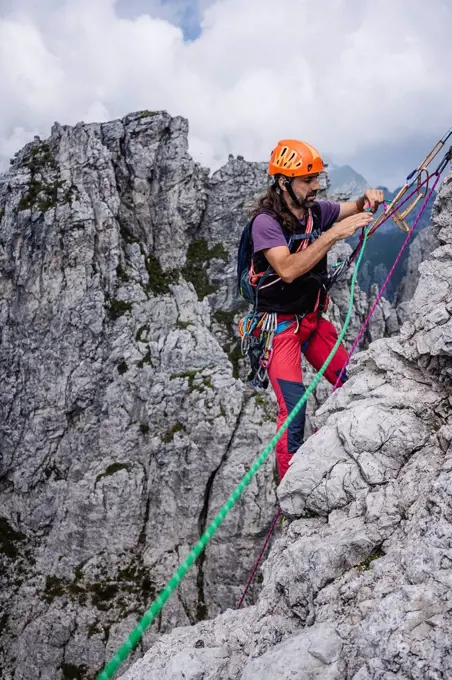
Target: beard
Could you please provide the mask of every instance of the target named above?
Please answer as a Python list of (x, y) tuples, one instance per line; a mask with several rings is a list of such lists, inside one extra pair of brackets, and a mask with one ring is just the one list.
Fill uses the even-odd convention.
[(302, 196), (296, 195), (299, 206), (303, 208), (304, 209), (312, 208), (316, 200), (317, 194), (317, 192), (311, 192), (304, 198), (300, 197)]

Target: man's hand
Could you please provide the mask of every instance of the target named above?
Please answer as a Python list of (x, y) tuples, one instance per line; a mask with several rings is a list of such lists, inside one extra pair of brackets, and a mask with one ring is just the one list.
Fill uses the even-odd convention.
[(368, 212), (362, 212), (348, 217), (337, 223), (329, 230), (334, 236), (336, 240), (342, 240), (353, 236), (358, 229), (366, 227), (369, 223), (373, 221), (373, 215)]
[(384, 192), (381, 190), (369, 189), (365, 191), (364, 195), (359, 198), (355, 201), (340, 203), (340, 208), (339, 215), (336, 222), (341, 222), (358, 213), (363, 212), (365, 208), (370, 207), (372, 213), (376, 212), (378, 206), (384, 202)]
[(372, 212), (375, 213), (378, 208), (384, 201), (384, 192), (381, 190), (369, 189), (364, 192), (363, 201), (363, 208), (366, 208), (368, 203)]

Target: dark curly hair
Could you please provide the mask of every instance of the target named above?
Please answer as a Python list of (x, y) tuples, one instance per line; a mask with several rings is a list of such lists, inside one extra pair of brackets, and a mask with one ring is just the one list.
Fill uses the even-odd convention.
[(275, 182), (269, 186), (265, 194), (258, 199), (257, 204), (250, 210), (250, 219), (254, 218), (259, 212), (266, 211), (274, 214), (276, 218), (289, 233), (295, 233), (299, 227), (299, 222), (297, 218), (291, 211), (284, 200), (283, 195), (278, 183), (278, 176), (275, 176)]

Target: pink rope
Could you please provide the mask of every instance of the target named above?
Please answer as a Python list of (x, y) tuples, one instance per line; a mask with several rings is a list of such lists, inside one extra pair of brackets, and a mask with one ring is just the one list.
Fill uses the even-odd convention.
[(250, 586), (253, 580), (258, 568), (266, 549), (272, 535), (278, 519), (281, 513), (280, 507), (277, 512), (272, 522), (272, 524), (267, 536), (264, 544), (261, 550), (255, 563), (241, 598), (238, 607), (240, 609), (244, 601)]
[(416, 219), (411, 227), (387, 277), (381, 288), (379, 293), (376, 298), (366, 319), (357, 336), (353, 345), (348, 354), (344, 365), (333, 388), (333, 393), (335, 392), (341, 382), (342, 377), (348, 364), (362, 337), (377, 306), (380, 301), (396, 267), (421, 217), (440, 178), (439, 174), (436, 171), (437, 176), (433, 186), (428, 194)]

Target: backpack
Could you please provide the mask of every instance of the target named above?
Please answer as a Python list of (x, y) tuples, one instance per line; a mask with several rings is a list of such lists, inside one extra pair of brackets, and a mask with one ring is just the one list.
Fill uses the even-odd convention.
[(241, 296), (247, 301), (254, 304), (255, 300), (255, 290), (250, 284), (248, 276), (253, 254), (253, 245), (251, 235), (251, 231), (253, 220), (249, 220), (243, 229), (238, 250), (237, 259), (237, 275), (238, 291)]
[[(251, 267), (253, 255), (252, 225), (256, 216), (249, 220), (243, 229), (238, 250), (237, 261), (237, 274), (238, 292), (243, 298), (254, 306), (257, 301), (257, 294), (260, 287), (264, 281), (273, 271), (272, 267), (269, 267), (261, 277), (257, 286), (252, 286), (249, 280), (249, 272)], [(261, 212), (270, 215), (274, 217), (272, 213)]]

